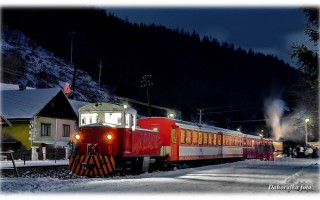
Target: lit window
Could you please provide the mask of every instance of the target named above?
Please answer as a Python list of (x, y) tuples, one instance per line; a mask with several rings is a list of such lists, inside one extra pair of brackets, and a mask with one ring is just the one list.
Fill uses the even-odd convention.
[(194, 144), (198, 144), (198, 132), (194, 131), (192, 133), (192, 143)]
[(213, 134), (209, 133), (208, 136), (208, 144), (211, 145), (213, 144)]
[(184, 129), (181, 129), (180, 134), (180, 142), (181, 144), (185, 144), (186, 142), (186, 133)]
[(172, 129), (171, 137), (171, 141), (174, 145), (176, 142), (176, 129)]
[(98, 113), (88, 113), (86, 114), (81, 114), (81, 125), (84, 125), (97, 123), (98, 115)]
[(121, 113), (105, 113), (105, 123), (113, 124), (117, 125), (121, 125)]
[(201, 132), (199, 132), (199, 144), (203, 144), (203, 133)]
[(191, 131), (188, 130), (186, 136), (186, 140), (187, 144), (191, 144)]
[(203, 144), (208, 144), (208, 133), (203, 133)]

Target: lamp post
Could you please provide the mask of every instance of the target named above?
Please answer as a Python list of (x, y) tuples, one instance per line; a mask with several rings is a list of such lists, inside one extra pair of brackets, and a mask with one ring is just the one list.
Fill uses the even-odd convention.
[(151, 108), (149, 96), (149, 87), (153, 86), (152, 80), (151, 82), (152, 75), (144, 75), (142, 78), (141, 82), (141, 86), (142, 88), (146, 88), (147, 99), (148, 103), (149, 112), (149, 116), (151, 116)]
[(308, 132), (307, 127), (309, 121), (311, 121), (307, 118), (306, 120), (305, 118), (305, 141), (307, 147), (308, 141)]

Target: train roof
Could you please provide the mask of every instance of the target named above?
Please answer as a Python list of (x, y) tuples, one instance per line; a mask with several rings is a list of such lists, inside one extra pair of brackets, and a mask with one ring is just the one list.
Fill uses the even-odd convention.
[(126, 108), (122, 105), (110, 103), (100, 102), (96, 102), (98, 103), (91, 103), (79, 108), (79, 112), (83, 112), (100, 111), (123, 111), (129, 113), (136, 114), (137, 112), (136, 110), (130, 107), (126, 107)]
[(215, 132), (222, 132), (225, 134), (229, 134), (244, 135), (244, 134), (238, 131), (231, 130), (222, 128), (219, 127), (202, 124), (194, 123), (181, 120), (167, 118), (165, 117), (148, 117), (144, 118), (140, 118), (142, 119), (146, 119), (150, 118), (157, 119), (169, 120), (173, 121), (178, 125), (183, 128), (190, 129), (192, 129), (200, 131)]

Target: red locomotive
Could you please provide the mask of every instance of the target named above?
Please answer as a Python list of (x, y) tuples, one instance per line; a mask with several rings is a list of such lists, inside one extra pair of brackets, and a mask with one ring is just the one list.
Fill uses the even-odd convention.
[(85, 176), (107, 176), (114, 173), (115, 171), (140, 170), (144, 171), (148, 169), (150, 163), (154, 162), (160, 155), (160, 139), (159, 132), (151, 130), (136, 128), (136, 110), (122, 106), (108, 103), (97, 103), (93, 104), (89, 104), (79, 109), (79, 131), (74, 135), (75, 143), (73, 154), (70, 158), (69, 165), (72, 172), (78, 175)]
[(173, 166), (180, 163), (200, 161), (210, 161), (218, 159), (231, 159), (235, 160), (248, 159), (260, 159), (273, 160), (272, 141), (260, 137), (247, 135), (240, 132), (211, 126), (201, 125), (173, 119), (160, 117), (155, 117), (143, 118), (136, 121), (136, 110), (122, 106), (108, 103), (97, 103), (87, 105), (79, 109), (79, 132), (74, 136), (75, 140), (75, 146), (73, 154), (70, 158), (69, 166), (72, 172), (78, 175), (85, 176), (106, 176), (119, 172), (136, 171), (140, 172), (144, 171), (148, 171), (151, 167), (164, 168), (169, 165)]

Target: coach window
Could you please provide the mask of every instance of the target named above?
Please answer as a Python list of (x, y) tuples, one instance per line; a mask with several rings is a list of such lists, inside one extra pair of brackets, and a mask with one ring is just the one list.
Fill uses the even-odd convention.
[(216, 145), (217, 145), (217, 134), (214, 134), (213, 137), (213, 144)]
[(203, 133), (203, 144), (206, 145), (208, 144), (208, 133)]
[(235, 143), (235, 137), (233, 136), (231, 136), (231, 145), (233, 145), (234, 147)]
[(186, 142), (187, 144), (191, 144), (191, 138), (192, 140), (191, 135), (191, 131), (189, 130), (187, 130), (186, 137)]
[(186, 142), (186, 131), (183, 129), (181, 129), (180, 134), (180, 142), (181, 144), (185, 144)]
[(203, 144), (203, 132), (199, 132), (199, 144)]
[(213, 144), (213, 135), (214, 134), (210, 133), (208, 135), (208, 144), (211, 145)]
[(217, 144), (220, 145), (221, 145), (221, 137), (222, 139), (221, 134), (218, 134), (217, 140)]
[(226, 145), (226, 136), (224, 134), (222, 138), (223, 139), (222, 144), (225, 145)]
[(198, 144), (198, 132), (194, 131), (192, 133), (192, 144)]

